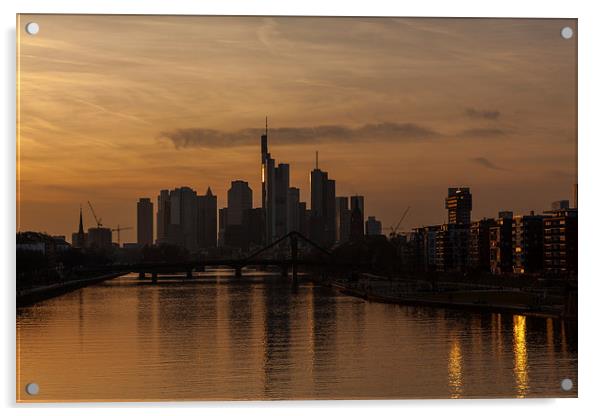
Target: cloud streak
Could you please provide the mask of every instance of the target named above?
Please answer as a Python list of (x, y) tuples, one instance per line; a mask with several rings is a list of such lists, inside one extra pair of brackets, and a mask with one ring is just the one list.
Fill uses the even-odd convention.
[(466, 108), (465, 111), (466, 116), (473, 118), (480, 119), (497, 120), (501, 116), (501, 112), (497, 110), (486, 110), (471, 108)]
[(497, 128), (475, 128), (473, 129), (467, 129), (462, 131), (459, 135), (463, 137), (470, 138), (493, 138), (500, 137), (506, 135), (507, 131)]
[[(432, 129), (412, 123), (403, 123), (383, 122), (385, 123), (368, 124), (355, 128), (339, 125), (324, 125), (313, 127), (288, 127), (269, 129), (270, 138), (273, 143), (284, 145), (291, 144), (299, 145), (329, 142), (365, 142), (374, 140), (391, 142), (413, 140), (423, 140), (440, 137), (440, 133)], [(231, 132), (212, 129), (196, 128), (186, 128), (161, 132), (157, 138), (170, 141), (177, 149), (198, 147), (207, 148), (220, 148), (236, 146), (247, 146), (256, 145), (259, 137), (265, 131), (261, 129), (249, 128)]]
[(505, 171), (509, 169), (501, 167), (495, 164), (488, 159), (484, 157), (477, 157), (470, 160), (474, 161), (473, 162), (484, 167), (488, 169), (501, 171)]

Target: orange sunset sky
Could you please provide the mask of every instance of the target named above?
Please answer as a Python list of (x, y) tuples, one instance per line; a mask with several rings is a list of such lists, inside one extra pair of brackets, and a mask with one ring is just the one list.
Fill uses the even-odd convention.
[[(270, 126), (270, 150), (276, 161), (291, 164), (291, 185), (301, 188), (302, 200), (309, 202), (309, 176), (317, 149), (320, 153), (320, 167), (336, 180), (337, 195), (362, 194), (366, 199), (366, 212), (382, 220), (384, 229), (397, 222), (408, 204), (411, 208), (403, 228), (445, 222), (444, 200), (448, 186), (470, 186), (473, 194), (473, 219), (496, 215), (499, 210), (512, 210), (517, 214), (548, 209), (552, 200), (572, 199), (572, 185), (577, 182), (576, 39), (566, 40), (559, 35), (562, 26), (576, 27), (576, 20), (490, 19), (111, 16), (77, 15), (21, 15), (18, 22), (18, 228), (70, 236), (77, 228), (80, 203), (84, 206), (85, 227), (95, 225), (86, 203), (89, 199), (106, 226), (136, 226), (136, 199), (150, 196), (155, 204), (159, 189), (189, 186), (203, 194), (209, 185), (223, 207), (231, 180), (240, 179), (250, 182), (256, 207), (260, 202), (260, 136), (267, 114)], [(38, 21), (41, 31), (34, 37), (23, 30), (28, 21)], [(121, 241), (135, 241), (135, 229), (121, 233)]]

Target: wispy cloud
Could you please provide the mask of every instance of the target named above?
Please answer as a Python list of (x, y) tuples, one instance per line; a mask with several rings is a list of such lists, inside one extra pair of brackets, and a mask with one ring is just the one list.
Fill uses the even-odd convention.
[(506, 135), (507, 131), (497, 128), (476, 128), (472, 129), (467, 129), (460, 132), (459, 136), (470, 138), (493, 138), (502, 136)]
[(499, 166), (495, 164), (488, 159), (484, 157), (478, 157), (471, 159), (473, 162), (484, 167), (488, 169), (504, 171), (509, 170), (507, 169)]
[[(416, 140), (433, 138), (441, 136), (440, 133), (430, 128), (412, 123), (401, 123), (386, 122), (374, 124), (366, 124), (360, 127), (354, 128), (341, 125), (324, 125), (313, 127), (287, 127), (270, 129), (271, 142), (278, 144), (295, 144), (300, 145), (327, 142), (370, 141), (368, 140), (389, 141)], [(176, 148), (188, 148), (193, 147), (216, 148), (236, 146), (245, 146), (256, 145), (259, 137), (263, 133), (263, 129), (249, 128), (231, 132), (212, 129), (196, 128), (187, 128), (161, 132), (158, 136), (159, 139), (166, 139), (172, 142)]]
[(497, 120), (501, 116), (501, 112), (497, 110), (489, 110), (470, 108), (465, 108), (465, 115), (471, 118), (482, 119)]

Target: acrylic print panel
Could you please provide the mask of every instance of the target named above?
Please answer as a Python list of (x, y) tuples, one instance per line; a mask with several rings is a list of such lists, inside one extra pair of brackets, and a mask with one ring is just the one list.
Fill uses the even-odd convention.
[[(18, 48), (17, 400), (22, 401), (105, 401), (577, 397), (577, 182), (576, 85), (577, 21), (569, 19), (496, 19), (22, 15), (18, 16)], [(27, 23), (38, 23), (37, 34), (26, 33)]]

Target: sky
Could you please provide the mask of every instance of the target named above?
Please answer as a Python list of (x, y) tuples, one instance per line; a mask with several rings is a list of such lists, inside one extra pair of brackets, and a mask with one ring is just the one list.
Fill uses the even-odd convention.
[[(249, 181), (256, 207), (260, 205), (260, 136), (268, 116), (270, 152), (278, 163), (290, 163), (292, 186), (301, 188), (301, 200), (309, 202), (309, 175), (319, 150), (319, 167), (336, 180), (337, 196), (364, 195), (366, 213), (382, 221), (384, 230), (397, 223), (407, 206), (411, 207), (401, 229), (446, 222), (444, 202), (449, 186), (470, 186), (473, 196), (473, 219), (496, 216), (502, 209), (521, 214), (549, 209), (552, 200), (571, 199), (573, 184), (577, 182), (577, 42), (560, 37), (560, 30), (567, 25), (576, 30), (576, 20), (522, 19), (338, 18), (61, 15), (20, 15), (18, 26), (18, 69), (17, 228), (69, 236), (77, 230), (81, 203), (85, 228), (96, 225), (86, 202), (90, 200), (105, 226), (135, 227), (122, 233), (121, 241), (136, 241), (136, 201), (143, 196), (155, 201), (160, 190), (188, 185), (203, 195), (209, 186), (218, 197), (218, 207), (226, 206), (226, 192), (233, 180)], [(23, 26), (33, 20), (41, 27), (36, 36), (27, 35)]]

